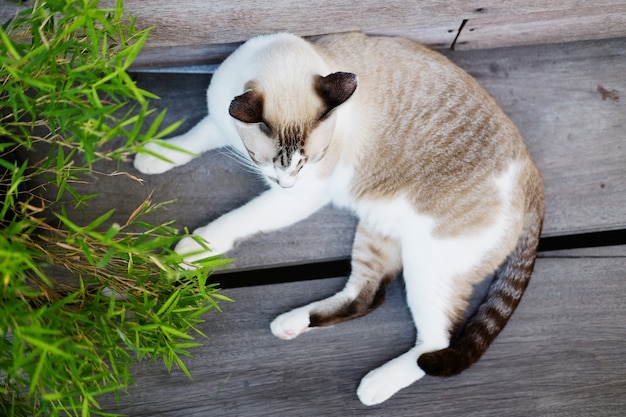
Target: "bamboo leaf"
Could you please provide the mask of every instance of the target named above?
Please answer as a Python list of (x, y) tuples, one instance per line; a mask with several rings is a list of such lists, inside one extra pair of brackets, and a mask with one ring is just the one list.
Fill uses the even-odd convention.
[(171, 327), (164, 325), (160, 325), (160, 330), (169, 335), (185, 340), (193, 340), (193, 337), (172, 327)]
[[(129, 216), (126, 225), (110, 224), (114, 210), (108, 210), (84, 226), (65, 207), (81, 208), (98, 194), (84, 193), (83, 179), (103, 175), (91, 169), (99, 160), (125, 161), (145, 142), (172, 134), (180, 122), (164, 126), (165, 111), (154, 114), (149, 101), (159, 97), (139, 87), (127, 71), (146, 40), (150, 30), (136, 30), (136, 19), (125, 15), (122, 0), (117, 1), (114, 9), (99, 9), (96, 1), (74, 0), (39, 0), (0, 29), (0, 111), (2, 115), (0, 153), (20, 155), (40, 146), (49, 149), (47, 158), (32, 162), (0, 158), (0, 169), (7, 170), (2, 181), (6, 185), (0, 213), (3, 224), (0, 232), (0, 293), (3, 303), (0, 313), (0, 332), (12, 334), (11, 342), (0, 336), (0, 379), (12, 382), (0, 389), (27, 405), (31, 415), (89, 415), (99, 408), (96, 396), (126, 388), (130, 380), (129, 370), (135, 361), (145, 358), (161, 358), (169, 369), (175, 364), (191, 376), (181, 358), (190, 355), (189, 349), (199, 346), (194, 337), (205, 336), (197, 327), (206, 311), (219, 307), (215, 284), (208, 284), (209, 270), (226, 261), (212, 256), (201, 262), (207, 267), (198, 271), (182, 271), (178, 265), (181, 259), (171, 248), (180, 238), (171, 222), (151, 224), (142, 217), (162, 208), (165, 203), (147, 203)], [(39, 188), (54, 189), (51, 201), (39, 197)], [(69, 277), (75, 283), (57, 282), (57, 274)]]
[(174, 291), (168, 299), (161, 307), (157, 312), (156, 314), (157, 316), (161, 316), (165, 313), (170, 311), (171, 309), (177, 305), (179, 301), (181, 296), (180, 291)]
[(182, 361), (177, 355), (174, 355), (173, 358), (176, 363), (178, 366), (185, 374), (189, 379), (193, 379), (192, 378), (191, 374), (186, 366)]
[(31, 336), (27, 335), (20, 335), (23, 339), (33, 346), (38, 347), (44, 351), (44, 352), (49, 353), (68, 359), (73, 358), (68, 354), (59, 349), (57, 345), (59, 345), (67, 340), (67, 338), (61, 340), (54, 344), (50, 344), (46, 342)]
[(103, 268), (110, 262), (116, 251), (114, 247), (109, 247), (106, 252), (104, 256), (96, 263), (96, 267), (99, 268)]
[(4, 30), (0, 26), (0, 38), (2, 41), (2, 43), (9, 53), (15, 61), (19, 61), (21, 58), (21, 56), (15, 48), (15, 47), (12, 40), (8, 37)]
[(33, 395), (38, 388), (40, 381), (40, 376), (42, 372), (43, 367), (46, 360), (46, 355), (42, 353), (39, 357), (35, 371), (31, 376), (30, 386), (29, 391), (29, 395)]

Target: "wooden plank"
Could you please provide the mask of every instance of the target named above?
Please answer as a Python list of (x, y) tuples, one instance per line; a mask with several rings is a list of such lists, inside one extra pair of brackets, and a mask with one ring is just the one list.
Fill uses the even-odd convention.
[[(495, 97), (519, 127), (544, 176), (547, 202), (544, 236), (554, 236), (626, 228), (626, 100), (611, 98), (611, 90), (618, 96), (626, 90), (626, 39), (449, 53), (450, 57), (475, 76)], [(84, 188), (85, 193), (102, 192), (106, 197), (89, 202), (86, 211), (75, 214), (77, 222), (93, 219), (113, 207), (119, 207), (114, 220), (122, 223), (152, 190), (154, 201), (177, 200), (170, 208), (151, 217), (153, 221), (176, 220), (176, 227), (193, 229), (244, 203), (262, 191), (264, 186), (255, 176), (241, 169), (237, 162), (220, 152), (212, 152), (184, 166), (159, 176), (144, 176), (146, 183), (142, 186), (127, 178), (97, 178), (94, 183)], [(246, 269), (278, 265), (299, 264), (350, 256), (355, 221), (349, 213), (327, 207), (310, 218), (285, 230), (258, 236), (238, 245), (231, 254), (237, 261), (237, 268)], [(186, 131), (206, 114), (205, 90), (211, 78), (208, 74), (177, 75), (140, 73), (135, 75), (141, 87), (157, 92), (164, 100), (155, 103), (158, 110), (167, 109), (166, 124), (187, 117), (180, 131)], [(113, 172), (118, 166), (104, 164), (96, 168), (102, 172)], [(139, 176), (128, 162), (120, 168)], [(609, 97), (597, 90), (602, 85)]]
[[(624, 0), (611, 0), (595, 1), (592, 6), (582, 7), (578, 0), (566, 0), (558, 2), (485, 0), (475, 5), (462, 0), (443, 2), (433, 0), (417, 2), (406, 0), (366, 0), (355, 3), (351, 0), (328, 0), (295, 3), (291, 0), (278, 0), (271, 2), (233, 2), (186, 0), (174, 2), (150, 2), (126, 0), (127, 11), (138, 17), (139, 27), (155, 27), (153, 34), (137, 62), (137, 66), (170, 65), (184, 63), (213, 63), (222, 59), (224, 46), (244, 41), (253, 36), (281, 31), (288, 31), (304, 36), (350, 31), (361, 31), (365, 33), (406, 36), (437, 48), (445, 48), (451, 45), (463, 20), (476, 21), (475, 32), (463, 40), (468, 47), (480, 47), (494, 41), (500, 46), (581, 40), (626, 36)], [(102, 5), (113, 4), (115, 0), (105, 0)], [(566, 30), (562, 30), (554, 25), (565, 25)], [(491, 23), (491, 30), (485, 30), (487, 23)], [(221, 45), (214, 49), (208, 45)]]
[(626, 294), (626, 277), (622, 258), (538, 259), (535, 274), (519, 307), (506, 328), (479, 362), (461, 375), (447, 379), (426, 377), (380, 406), (369, 408), (362, 406), (354, 394), (358, 383), (368, 371), (401, 353), (412, 345), (415, 335), (399, 282), (393, 284), (386, 304), (369, 316), (327, 329), (310, 332), (290, 342), (278, 340), (269, 331), (269, 323), (278, 313), (331, 294), (343, 285), (343, 278), (227, 290), (237, 302), (223, 306), (223, 314), (210, 314), (202, 328), (210, 337), (205, 346), (194, 350), (193, 356), (186, 361), (194, 380), (188, 380), (179, 370), (168, 374), (160, 364), (144, 364), (134, 369), (135, 384), (119, 406), (105, 400), (106, 410), (123, 412), (133, 416), (274, 416), (343, 415), (376, 416), (541, 416), (623, 416), (626, 412), (626, 361), (626, 311), (623, 304)]
[(622, 245), (611, 245), (613, 246), (599, 247), (590, 247), (574, 249), (561, 250), (557, 250), (539, 253), (538, 257), (545, 258), (604, 258), (608, 257), (615, 258), (626, 258), (626, 247)]
[[(469, 21), (457, 44), (457, 48), (477, 48), (558, 42), (626, 36), (626, 0), (608, 0), (594, 1), (592, 5), (575, 0), (566, 0), (555, 2), (516, 0), (512, 1), (486, 0), (474, 4), (461, 0), (443, 2), (432, 0), (417, 2), (406, 0), (366, 0), (355, 3), (351, 0), (328, 0), (296, 3), (292, 0), (228, 2), (218, 1), (182, 0), (174, 2), (148, 2), (137, 0), (125, 0), (125, 7), (130, 14), (137, 17), (139, 28), (154, 27), (151, 37), (135, 63), (135, 67), (173, 66), (220, 62), (240, 43), (255, 35), (288, 31), (304, 36), (350, 31), (360, 31), (373, 34), (396, 35), (408, 37), (437, 48), (446, 48), (451, 46), (464, 19)], [(4, 22), (19, 8), (32, 4), (32, 0), (19, 5), (7, 0), (0, 0), (0, 22)], [(104, 0), (99, 3), (104, 7), (113, 7), (117, 0)]]
[(626, 217), (626, 100), (620, 97), (626, 92), (626, 39), (541, 46), (449, 53), (450, 58), (474, 76), (496, 99), (517, 125), (544, 177), (546, 198), (545, 236), (581, 233), (624, 228)]
[(4, 24), (8, 20), (12, 18), (20, 11), (27, 7), (27, 5), (32, 4), (32, 1), (20, 3), (20, 4), (6, 0), (2, 0), (0, 3), (0, 24)]
[(615, 4), (603, 6), (592, 3), (586, 3), (588, 7), (584, 6), (566, 11), (559, 10), (533, 11), (522, 15), (513, 10), (497, 14), (489, 13), (469, 19), (455, 44), (455, 50), (518, 46), (545, 43), (558, 43), (568, 41), (601, 39), (626, 36), (626, 4)]

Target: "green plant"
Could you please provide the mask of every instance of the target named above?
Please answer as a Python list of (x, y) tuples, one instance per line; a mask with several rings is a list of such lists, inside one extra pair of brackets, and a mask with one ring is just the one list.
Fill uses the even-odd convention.
[[(178, 126), (161, 127), (164, 113), (151, 116), (150, 99), (157, 98), (136, 86), (126, 71), (147, 38), (148, 32), (136, 30), (134, 20), (125, 17), (121, 0), (113, 10), (99, 8), (96, 0), (41, 0), (0, 28), (0, 268), (0, 414), (14, 416), (103, 415), (96, 399), (100, 394), (123, 391), (131, 381), (129, 369), (139, 358), (162, 359), (169, 370), (174, 364), (189, 374), (182, 359), (195, 345), (204, 312), (219, 309), (218, 302), (228, 300), (209, 279), (211, 270), (227, 261), (218, 257), (206, 258), (195, 271), (180, 268), (181, 257), (169, 249), (181, 238), (170, 223), (153, 225), (145, 221), (144, 215), (160, 208), (148, 198), (121, 225), (111, 221), (112, 209), (86, 225), (78, 225), (67, 215), (66, 204), (82, 207), (97, 196), (80, 193), (73, 184), (93, 174), (92, 165), (103, 160), (125, 161), (148, 140), (164, 137)], [(33, 148), (47, 150), (47, 157), (29, 160)], [(43, 187), (56, 190), (52, 198), (38, 192)]]

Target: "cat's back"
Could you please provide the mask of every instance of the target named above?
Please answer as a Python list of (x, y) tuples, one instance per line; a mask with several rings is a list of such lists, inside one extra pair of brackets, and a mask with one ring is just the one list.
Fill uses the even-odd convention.
[[(453, 80), (472, 83), (471, 78), (442, 55), (418, 43), (405, 38), (367, 35), (360, 33), (344, 33), (324, 36), (317, 39), (314, 43), (320, 54), (337, 67), (347, 71), (353, 72), (359, 76), (360, 86), (367, 90), (377, 90), (391, 87), (391, 94), (394, 87), (420, 80)], [(388, 83), (394, 81), (397, 85)]]
[[(319, 52), (335, 63), (350, 66), (362, 73), (374, 68), (374, 71), (384, 67), (400, 69), (404, 67), (412, 67), (416, 64), (422, 64), (429, 60), (445, 62), (446, 58), (430, 49), (418, 43), (402, 37), (394, 37), (367, 35), (357, 32), (352, 32), (320, 36), (312, 42)], [(394, 58), (390, 62), (388, 58)]]
[(354, 100), (359, 102), (360, 111), (370, 112), (370, 119), (379, 122), (384, 115), (389, 124), (402, 124), (402, 119), (419, 120), (416, 132), (425, 133), (431, 128), (441, 129), (455, 121), (478, 117), (484, 112), (492, 114), (490, 121), (512, 126), (510, 121), (488, 93), (467, 73), (441, 54), (418, 43), (405, 38), (366, 35), (359, 33), (347, 33), (323, 36), (314, 42), (315, 46), (336, 71), (348, 71), (357, 74), (360, 83)]
[(442, 55), (410, 40), (401, 38), (379, 37), (352, 33), (326, 36), (314, 42), (319, 51), (332, 65), (334, 70), (354, 72), (359, 78), (359, 86), (352, 99), (351, 123), (359, 128), (359, 136), (346, 139), (361, 142), (358, 154), (350, 163), (356, 168), (351, 191), (356, 198), (376, 199), (403, 196), (411, 201), (418, 211), (444, 217), (451, 226), (458, 219), (469, 216), (479, 223), (490, 216), (490, 208), (499, 205), (494, 178), (502, 177), (512, 164), (519, 164), (534, 182), (540, 181), (519, 132), (489, 94), (468, 74)]

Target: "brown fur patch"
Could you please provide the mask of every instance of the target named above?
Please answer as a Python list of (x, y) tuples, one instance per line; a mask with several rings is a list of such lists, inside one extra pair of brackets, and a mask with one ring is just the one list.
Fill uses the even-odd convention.
[(332, 325), (368, 314), (383, 303), (387, 287), (399, 272), (401, 266), (398, 242), (372, 232), (363, 225), (358, 226), (353, 247), (352, 270), (348, 285), (358, 288), (358, 294), (352, 299), (346, 299), (343, 303), (320, 310), (310, 312), (310, 326), (315, 327)]

